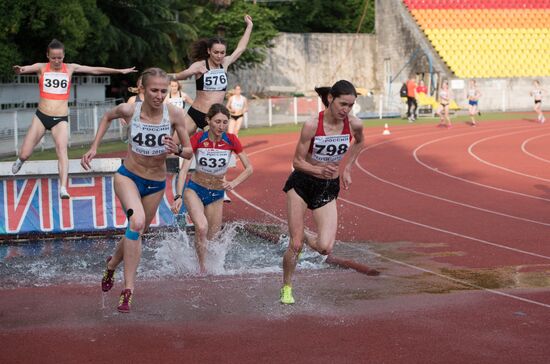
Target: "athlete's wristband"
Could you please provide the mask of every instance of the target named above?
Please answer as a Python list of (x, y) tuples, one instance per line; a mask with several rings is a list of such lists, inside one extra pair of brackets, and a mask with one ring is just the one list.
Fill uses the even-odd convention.
[(175, 201), (182, 197), (182, 195), (180, 194), (176, 194), (174, 197), (174, 201)]
[(181, 157), (181, 153), (183, 152), (183, 148), (181, 144), (179, 144), (178, 147), (178, 153), (175, 154), (179, 156)]

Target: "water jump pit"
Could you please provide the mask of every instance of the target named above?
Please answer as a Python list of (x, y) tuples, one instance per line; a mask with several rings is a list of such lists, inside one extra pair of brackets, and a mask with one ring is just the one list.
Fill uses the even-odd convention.
[[(28, 240), (14, 244), (0, 244), (0, 288), (30, 287), (69, 284), (97, 284), (105, 267), (105, 258), (114, 251), (119, 236), (93, 237), (57, 238)], [(209, 276), (225, 276), (271, 274), (282, 274), (282, 257), (289, 243), (289, 239), (283, 226), (276, 225), (254, 224), (246, 222), (232, 222), (225, 225), (218, 237), (209, 243), (206, 263)], [(176, 226), (156, 230), (145, 235), (143, 242), (143, 251), (137, 274), (138, 281), (200, 277), (194, 245), (193, 230)], [(327, 258), (305, 246), (297, 266), (297, 271), (308, 270), (315, 271), (341, 269), (352, 269), (368, 275), (376, 275), (380, 273), (371, 267), (377, 260), (374, 255), (369, 254), (368, 247), (363, 244), (337, 242), (333, 254)], [(121, 286), (123, 269), (120, 265), (115, 275), (117, 286)]]

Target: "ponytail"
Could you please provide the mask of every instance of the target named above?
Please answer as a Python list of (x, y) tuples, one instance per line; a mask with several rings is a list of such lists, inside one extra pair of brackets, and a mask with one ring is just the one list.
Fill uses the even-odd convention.
[(221, 44), (227, 46), (226, 42), (223, 38), (217, 37), (206, 39), (200, 39), (196, 41), (191, 45), (190, 54), (191, 61), (194, 62), (208, 59), (209, 55), (208, 50), (212, 48), (214, 44)]
[(330, 94), (334, 99), (342, 95), (352, 95), (357, 97), (357, 92), (355, 88), (352, 83), (346, 80), (339, 80), (331, 87), (316, 87), (315, 90), (321, 99), (326, 108), (329, 106), (328, 95)]

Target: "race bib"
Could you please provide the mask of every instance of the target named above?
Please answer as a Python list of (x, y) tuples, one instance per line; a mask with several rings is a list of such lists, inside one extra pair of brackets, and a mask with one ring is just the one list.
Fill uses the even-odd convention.
[(218, 69), (214, 69), (210, 70), (203, 75), (204, 81), (203, 90), (208, 91), (223, 91), (227, 86), (227, 77), (224, 68), (220, 68)]
[(334, 135), (332, 136), (316, 136), (314, 139), (314, 143), (312, 153), (312, 158), (317, 161), (322, 162), (338, 162), (342, 160), (345, 154), (348, 150), (350, 145), (350, 135)]
[(209, 174), (214, 175), (221, 175), (225, 174), (229, 165), (231, 151), (227, 150), (214, 149), (210, 148), (199, 148), (196, 152), (196, 170), (200, 172)]
[(131, 141), (132, 151), (138, 154), (146, 156), (157, 156), (166, 153), (166, 149), (164, 145), (164, 136), (171, 134), (171, 126), (169, 123), (165, 123), (158, 125), (147, 124), (139, 122), (132, 122), (131, 131)]
[(63, 95), (61, 94), (67, 94), (69, 85), (69, 79), (67, 73), (55, 72), (45, 72), (43, 78), (43, 91), (46, 93)]
[(179, 98), (171, 98), (169, 99), (169, 103), (175, 106), (180, 108), (184, 108), (184, 103), (183, 98), (177, 97)]

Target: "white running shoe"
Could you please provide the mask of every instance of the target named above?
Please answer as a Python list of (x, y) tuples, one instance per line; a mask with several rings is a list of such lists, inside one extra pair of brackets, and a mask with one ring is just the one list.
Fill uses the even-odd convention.
[(224, 195), (223, 200), (225, 203), (230, 203), (231, 201), (230, 197), (228, 196), (227, 192), (224, 191)]
[(70, 196), (66, 189), (66, 187), (62, 186), (61, 185), (59, 195), (61, 199), (70, 199)]
[(12, 172), (14, 175), (18, 173), (24, 162), (19, 159), (19, 158), (13, 163), (12, 168)]

